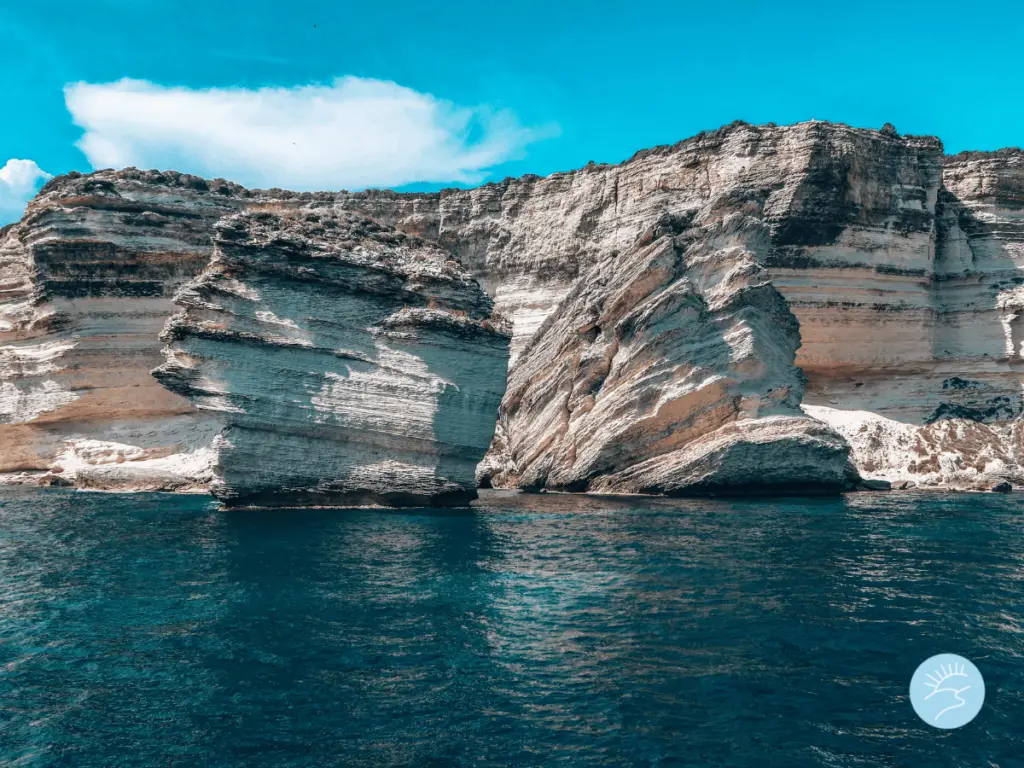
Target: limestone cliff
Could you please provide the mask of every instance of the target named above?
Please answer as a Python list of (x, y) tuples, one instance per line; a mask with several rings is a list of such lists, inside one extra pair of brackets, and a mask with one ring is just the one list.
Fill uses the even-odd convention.
[(506, 378), (508, 338), (491, 314), (492, 301), (444, 250), (354, 212), (294, 211), (284, 213), (252, 212), (226, 218), (217, 225), (215, 254), (209, 266), (175, 297), (185, 310), (171, 319), (165, 332), (167, 362), (153, 373), (168, 388), (192, 400), (199, 409), (216, 414), (226, 427), (216, 441), (213, 493), (230, 506), (458, 504), (476, 498), (475, 470), (491, 440)]
[[(895, 484), (985, 489), (1004, 481), (1024, 482), (1019, 438), (1022, 403), (1021, 349), (1017, 320), (1021, 307), (1024, 182), (1020, 152), (976, 153), (943, 158), (940, 147), (908, 140), (899, 164), (882, 158), (879, 153), (848, 153), (860, 161), (844, 175), (837, 198), (858, 201), (857, 223), (831, 242), (797, 244), (770, 273), (800, 319), (803, 344), (797, 362), (809, 378), (804, 410), (831, 425), (848, 439), (861, 475)], [(888, 184), (876, 183), (884, 173)]]
[[(491, 450), (479, 471), (480, 482), (522, 487), (627, 491), (714, 492), (750, 485), (752, 464), (772, 488), (835, 489), (845, 476), (937, 487), (986, 488), (1003, 481), (1024, 482), (1021, 460), (1021, 308), (1024, 297), (1024, 157), (1018, 150), (945, 156), (939, 139), (812, 122), (791, 126), (733, 124), (670, 146), (644, 150), (626, 162), (437, 193), (248, 191), (226, 182), (130, 170), (51, 181), (18, 225), (0, 235), (3, 282), (0, 408), (7, 448), (0, 455), (6, 476), (99, 487), (204, 487), (219, 449), (212, 443), (227, 417), (160, 387), (147, 371), (161, 361), (157, 332), (171, 314), (173, 293), (210, 262), (215, 222), (239, 212), (348, 211), (442, 248), (479, 282), (512, 326), (509, 385)], [(216, 369), (213, 354), (198, 370)]]
[(501, 410), (510, 463), (490, 479), (493, 484), (581, 491), (649, 493), (836, 492), (848, 485), (848, 447), (840, 437), (799, 410), (803, 381), (794, 361), (799, 339), (797, 322), (757, 259), (767, 233), (762, 222), (727, 204), (685, 219), (665, 218), (621, 253), (612, 253), (584, 274), (524, 348), (510, 374), (509, 389)]
[(142, 489), (201, 489), (209, 482), (209, 445), (216, 432), (188, 401), (168, 391), (152, 378), (150, 370), (162, 360), (158, 333), (174, 310), (171, 298), (178, 287), (201, 269), (212, 256), (211, 230), (215, 221), (239, 208), (239, 186), (185, 175), (129, 172), (63, 176), (48, 183), (0, 244), (0, 445), (0, 470), (6, 480), (67, 484), (83, 487)]
[[(128, 170), (62, 176), (45, 185), (16, 225), (0, 229), (0, 441), (0, 482), (67, 484), (85, 488), (140, 490), (205, 490), (212, 478), (213, 440), (223, 425), (153, 379), (150, 371), (164, 361), (159, 333), (176, 309), (172, 299), (178, 289), (210, 263), (214, 223), (241, 210), (288, 210), (350, 198), (347, 194), (247, 190), (222, 179), (207, 180), (182, 173)], [(398, 195), (383, 191), (358, 194), (364, 209), (401, 210), (408, 229), (414, 229), (421, 200), (433, 206), (438, 195)]]
[[(518, 354), (535, 349), (537, 328), (573, 307), (562, 300), (585, 290), (594, 272), (608, 275), (652, 223), (667, 217), (693, 222), (690, 248), (760, 265), (761, 277), (779, 290), (800, 323), (796, 365), (807, 378), (801, 407), (847, 439), (861, 476), (906, 485), (973, 488), (1023, 480), (1019, 441), (1021, 402), (1019, 323), (1024, 189), (1021, 152), (973, 153), (944, 159), (938, 139), (899, 135), (890, 125), (879, 132), (813, 122), (784, 127), (737, 124), (667, 147), (644, 151), (620, 166), (592, 166), (542, 179), (533, 177), (442, 195), (439, 239), (488, 280), (498, 309), (514, 320), (513, 362), (499, 441), (484, 471), (499, 483), (535, 483), (522, 463), (554, 462), (556, 477), (574, 477), (570, 450), (546, 457), (517, 453), (518, 439), (537, 435), (526, 425), (543, 414), (540, 403), (530, 415), (516, 399), (517, 381)], [(741, 216), (758, 235), (719, 232), (711, 225)], [(638, 466), (653, 458), (642, 439), (632, 457)], [(550, 386), (573, 390), (572, 373)], [(616, 480), (591, 481), (590, 487), (614, 487)], [(685, 430), (685, 415), (670, 430)]]

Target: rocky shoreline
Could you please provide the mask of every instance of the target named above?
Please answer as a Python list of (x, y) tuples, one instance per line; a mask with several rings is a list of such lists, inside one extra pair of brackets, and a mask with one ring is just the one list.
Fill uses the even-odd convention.
[(945, 156), (939, 139), (812, 122), (789, 126), (734, 124), (670, 146), (645, 150), (623, 163), (438, 193), (252, 191), (223, 180), (131, 169), (62, 176), (47, 183), (20, 221), (0, 233), (0, 481), (110, 490), (212, 492), (230, 506), (465, 504), (480, 486), (533, 491), (686, 495), (836, 493), (846, 490), (1006, 490), (1023, 482), (1024, 152), (1013, 150)]

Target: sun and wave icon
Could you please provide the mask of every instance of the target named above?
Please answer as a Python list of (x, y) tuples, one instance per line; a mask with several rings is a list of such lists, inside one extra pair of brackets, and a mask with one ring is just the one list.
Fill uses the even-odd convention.
[(957, 728), (973, 720), (982, 707), (985, 695), (984, 681), (978, 668), (967, 659), (954, 654), (941, 654), (930, 658), (919, 666), (912, 679), (910, 688), (911, 700), (917, 714), (928, 724), (938, 728)]
[(936, 714), (934, 719), (936, 722), (945, 714), (954, 709), (966, 706), (968, 702), (960, 695), (970, 689), (970, 684), (959, 688), (943, 685), (948, 681), (955, 678), (969, 679), (969, 675), (965, 672), (965, 665), (961, 663), (954, 663), (949, 665), (943, 665), (927, 676), (929, 681), (925, 684), (933, 690), (924, 698), (927, 700), (938, 694), (951, 693), (955, 699), (957, 703), (952, 704), (941, 710)]

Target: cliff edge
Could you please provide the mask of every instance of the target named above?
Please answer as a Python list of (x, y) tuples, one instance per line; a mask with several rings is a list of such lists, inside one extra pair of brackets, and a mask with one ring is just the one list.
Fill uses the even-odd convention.
[[(274, 301), (271, 284), (295, 282), (261, 263), (233, 262), (231, 233), (241, 220), (258, 241), (256, 214), (281, 217), (272, 227), (300, 227), (307, 248), (344, 251), (332, 234), (292, 215), (352, 216), (456, 264), (482, 288), (512, 330), (507, 385), (490, 450), (478, 469), (478, 482), (502, 487), (623, 492), (716, 493), (757, 486), (750, 465), (761, 467), (762, 486), (783, 492), (835, 490), (856, 485), (980, 489), (1024, 482), (1021, 460), (1024, 155), (1018, 150), (945, 156), (940, 140), (814, 121), (790, 126), (734, 124), (664, 147), (641, 151), (625, 162), (436, 193), (259, 191), (182, 174), (129, 170), (62, 177), (49, 182), (18, 224), (0, 232), (0, 435), (0, 472), (5, 480), (102, 488), (192, 490), (235, 487), (220, 431), (248, 429), (186, 381), (185, 348), (201, 345), (194, 322), (177, 319), (168, 332), (182, 368), (164, 367), (159, 331), (184, 301), (185, 317), (195, 317), (227, 264)], [(251, 314), (291, 319), (308, 335), (341, 307), (307, 280), (303, 302), (316, 302), (303, 327), (288, 303), (223, 313), (220, 320), (231, 333), (286, 339), (293, 331)], [(224, 383), (226, 372), (278, 344), (236, 340), (197, 356), (196, 375)], [(398, 331), (376, 315), (358, 331), (381, 340)], [(331, 473), (322, 465), (295, 487), (317, 487)], [(300, 401), (309, 394), (293, 373), (280, 375)]]

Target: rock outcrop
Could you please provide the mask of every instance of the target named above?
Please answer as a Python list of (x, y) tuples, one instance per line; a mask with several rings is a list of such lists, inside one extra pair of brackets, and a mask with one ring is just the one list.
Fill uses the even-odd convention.
[[(796, 365), (807, 378), (801, 408), (850, 443), (857, 472), (866, 480), (927, 487), (978, 488), (1024, 481), (1020, 452), (1021, 377), (1019, 332), (1023, 194), (1020, 150), (944, 157), (937, 138), (901, 136), (890, 125), (878, 132), (813, 121), (789, 127), (734, 125), (667, 147), (645, 150), (620, 166), (592, 166), (542, 179), (533, 177), (442, 195), (439, 239), (490, 282), (497, 309), (514, 320), (513, 361), (502, 427), (483, 473), (499, 484), (534, 485), (526, 466), (549, 460), (562, 467), (550, 477), (563, 478), (571, 451), (545, 459), (516, 449), (533, 431), (516, 433), (543, 411), (526, 412), (517, 400), (519, 356), (538, 342), (535, 332), (573, 306), (562, 301), (585, 289), (591, 271), (606, 272), (653, 223), (666, 217), (694, 222), (693, 236), (713, 253), (741, 246), (725, 259), (751, 257), (786, 300), (800, 325)], [(757, 237), (721, 236), (711, 224), (740, 214), (761, 224)], [(653, 457), (640, 451), (634, 458), (638, 465)], [(571, 390), (571, 373), (556, 384)]]
[(506, 378), (509, 337), (492, 313), (492, 301), (444, 250), (357, 213), (301, 210), (281, 213), (249, 212), (226, 218), (217, 225), (215, 254), (209, 266), (174, 299), (184, 310), (171, 319), (165, 331), (167, 362), (153, 373), (165, 386), (218, 417), (226, 427), (217, 439), (212, 492), (229, 506), (461, 504), (476, 497), (474, 473), (491, 440)]
[(848, 445), (828, 428), (799, 411), (804, 382), (793, 361), (799, 342), (798, 323), (758, 260), (768, 233), (763, 221), (718, 200), (708, 209), (683, 218), (665, 217), (623, 252), (612, 252), (585, 272), (524, 348), (510, 373), (509, 389), (501, 409), (509, 464), (490, 478), (491, 484), (576, 491), (677, 494), (771, 492), (837, 492), (849, 484)]
[[(437, 193), (248, 191), (226, 182), (130, 170), (53, 180), (15, 227), (0, 235), (3, 288), (0, 384), (1, 471), (8, 478), (96, 487), (204, 488), (220, 455), (222, 495), (234, 494), (230, 455), (244, 456), (244, 441), (229, 452), (216, 436), (228, 422), (233, 433), (248, 429), (230, 397), (244, 392), (237, 381), (225, 389), (216, 356), (239, 354), (238, 340), (208, 349), (194, 374), (218, 385), (193, 387), (184, 356), (160, 374), (173, 393), (147, 373), (160, 359), (157, 331), (172, 312), (171, 295), (210, 263), (215, 223), (225, 217), (273, 213), (289, 228), (293, 211), (371, 219), (389, 239), (404, 233), (434, 254), (439, 247), (481, 285), (512, 329), (508, 388), (490, 451), (478, 471), (478, 482), (511, 488), (716, 494), (730, 489), (829, 490), (855, 481), (863, 487), (989, 488), (1024, 482), (1021, 448), (1024, 269), (1024, 155), (1018, 150), (944, 156), (940, 140), (811, 121), (792, 126), (734, 124), (673, 145), (641, 151), (624, 163)], [(291, 338), (292, 330), (244, 313), (217, 321), (262, 338)], [(302, 232), (311, 249), (342, 250), (331, 234)], [(184, 301), (218, 303), (199, 289), (207, 275), (181, 294)], [(317, 486), (330, 472), (322, 465), (297, 481), (297, 488)], [(363, 327), (376, 339), (394, 331), (377, 316)], [(200, 339), (190, 331), (173, 345), (179, 353)], [(285, 308), (257, 308), (295, 322), (310, 334)], [(261, 270), (261, 282), (281, 278)]]
[(109, 489), (202, 490), (209, 481), (210, 444), (216, 429), (185, 400), (158, 384), (149, 371), (162, 360), (159, 332), (174, 309), (171, 298), (179, 286), (203, 268), (212, 255), (211, 227), (219, 218), (238, 209), (240, 187), (189, 175), (128, 172), (65, 176), (47, 183), (19, 223), (8, 230), (0, 245), (0, 470), (5, 480)]
[[(436, 227), (436, 195), (399, 195), (387, 191), (347, 194), (247, 190), (222, 179), (208, 180), (182, 173), (128, 170), (66, 175), (50, 181), (30, 204), (20, 223), (0, 229), (0, 462), (0, 482), (67, 485), (94, 489), (205, 491), (212, 479), (213, 441), (223, 424), (160, 384), (150, 372), (164, 361), (159, 333), (177, 309), (172, 300), (178, 289), (206, 266), (212, 257), (214, 224), (223, 217), (244, 210), (290, 210), (358, 198), (363, 209), (399, 216), (408, 230)], [(418, 213), (425, 202), (427, 215)]]

